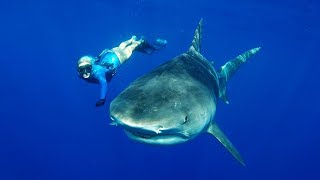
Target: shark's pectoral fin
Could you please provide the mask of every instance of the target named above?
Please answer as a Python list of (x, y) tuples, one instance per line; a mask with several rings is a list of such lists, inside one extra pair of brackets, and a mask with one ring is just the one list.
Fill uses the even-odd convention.
[(247, 51), (239, 55), (235, 58), (229, 61), (224, 65), (221, 67), (220, 72), (220, 78), (224, 78), (226, 82), (227, 81), (231, 78), (240, 67), (242, 64), (246, 62), (248, 58), (249, 58), (255, 54), (260, 50), (260, 47), (258, 47)]
[(229, 104), (229, 102), (226, 93), (226, 86), (227, 82), (235, 73), (238, 70), (242, 64), (246, 62), (248, 58), (257, 53), (260, 49), (260, 47), (257, 47), (245, 52), (246, 53), (241, 54), (235, 58), (231, 60), (221, 67), (219, 74), (219, 96), (225, 103)]
[(229, 151), (242, 165), (245, 165), (244, 162), (239, 153), (236, 149), (224, 134), (220, 128), (219, 128), (215, 122), (212, 122), (207, 131), (209, 133), (216, 137)]

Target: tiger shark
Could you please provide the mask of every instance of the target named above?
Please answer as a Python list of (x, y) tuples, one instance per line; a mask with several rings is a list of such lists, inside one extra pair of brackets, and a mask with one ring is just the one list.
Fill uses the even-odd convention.
[(168, 61), (146, 74), (138, 78), (134, 81), (113, 100), (110, 105), (110, 116), (112, 121), (111, 125), (116, 125), (124, 129), (129, 138), (141, 142), (149, 144), (168, 145), (186, 142), (196, 137), (202, 133), (208, 133), (213, 135), (243, 166), (244, 162), (239, 153), (216, 123), (214, 119), (218, 100), (221, 99), (228, 104), (226, 93), (226, 84), (232, 76), (246, 60), (258, 51), (260, 47), (254, 48), (244, 53), (229, 61), (218, 70), (215, 70), (213, 63), (207, 60), (200, 52), (202, 32), (202, 18), (195, 31), (194, 37), (191, 46), (187, 51)]

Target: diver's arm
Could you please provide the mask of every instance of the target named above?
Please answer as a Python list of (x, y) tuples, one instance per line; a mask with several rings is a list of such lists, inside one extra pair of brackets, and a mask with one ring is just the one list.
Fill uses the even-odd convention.
[(104, 73), (100, 73), (102, 74), (99, 74), (98, 79), (100, 86), (100, 99), (96, 104), (97, 107), (100, 106), (104, 105), (107, 93), (107, 83)]

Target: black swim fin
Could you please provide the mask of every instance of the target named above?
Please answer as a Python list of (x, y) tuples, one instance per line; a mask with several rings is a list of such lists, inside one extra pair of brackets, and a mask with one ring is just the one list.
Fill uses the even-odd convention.
[(136, 50), (134, 51), (143, 52), (141, 53), (151, 54), (156, 51), (158, 51), (165, 47), (167, 43), (167, 41), (162, 39), (156, 39), (152, 44), (150, 43), (146, 40), (143, 39), (139, 41), (142, 41), (142, 43), (134, 49)]

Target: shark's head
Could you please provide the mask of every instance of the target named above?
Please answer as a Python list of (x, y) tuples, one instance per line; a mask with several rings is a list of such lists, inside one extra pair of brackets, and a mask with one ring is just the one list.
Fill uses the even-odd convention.
[[(163, 87), (150, 89), (147, 91), (135, 86), (131, 86), (111, 102), (110, 107), (110, 116), (113, 121), (112, 124), (122, 127), (131, 139), (150, 144), (171, 144), (182, 143), (194, 137), (202, 131), (214, 115), (215, 109), (214, 99), (204, 99), (194, 94), (190, 94), (190, 98), (186, 99), (185, 93), (191, 93), (183, 88), (167, 88), (171, 85), (167, 86), (163, 85)], [(202, 100), (212, 104), (200, 103), (196, 101), (202, 101)]]

